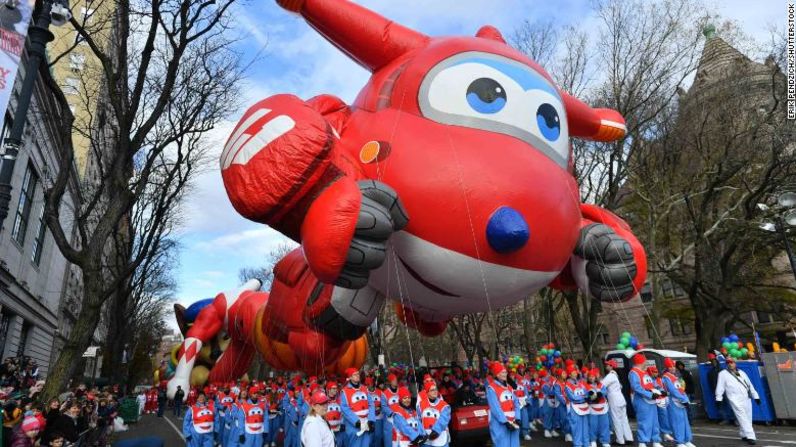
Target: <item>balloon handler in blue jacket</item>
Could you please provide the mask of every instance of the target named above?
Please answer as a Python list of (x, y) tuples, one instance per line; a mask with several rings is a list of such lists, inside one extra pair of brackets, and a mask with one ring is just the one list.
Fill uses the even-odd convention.
[(267, 401), (261, 398), (261, 390), (257, 387), (251, 387), (249, 390), (249, 399), (239, 402), (232, 414), (232, 432), (229, 437), (230, 447), (263, 447), (264, 435), (269, 432), (268, 419), (269, 410)]
[(676, 366), (674, 361), (670, 358), (666, 358), (664, 361), (665, 372), (663, 376), (663, 381), (666, 391), (670, 397), (670, 402), (668, 407), (669, 419), (673, 434), (677, 447), (695, 447), (691, 441), (693, 440), (690, 424), (688, 418), (688, 413), (689, 399), (685, 391), (685, 387), (684, 383), (676, 374)]
[(204, 392), (199, 392), (196, 403), (188, 408), (184, 416), (183, 429), (183, 435), (185, 438), (187, 447), (213, 447), (215, 434), (214, 425), (214, 405), (208, 404)]
[(628, 375), (632, 396), (632, 403), (635, 409), (638, 426), (637, 435), (638, 447), (647, 447), (649, 442), (654, 447), (662, 447), (656, 400), (656, 397), (663, 395), (660, 391), (655, 388), (653, 380), (644, 369), (646, 358), (642, 353), (636, 353), (632, 359), (634, 365)]
[(284, 435), (283, 447), (300, 447), (300, 433), (301, 427), (299, 424), (302, 419), (301, 414), (304, 404), (303, 393), (295, 388), (292, 382), (287, 385), (288, 391), (285, 393), (281, 403), (281, 409), (283, 413)]
[(494, 378), (489, 378), (486, 390), (487, 400), (490, 412), (489, 425), (490, 436), (494, 447), (520, 447), (520, 433), (517, 419), (520, 411), (519, 403), (512, 389), (507, 383), (507, 370), (501, 362), (495, 362), (489, 367)]
[(340, 405), (343, 416), (345, 431), (347, 435), (347, 447), (371, 447), (371, 440), (375, 431), (375, 410), (372, 397), (367, 388), (361, 384), (359, 370), (352, 368), (347, 368), (346, 373), (348, 381), (341, 393)]

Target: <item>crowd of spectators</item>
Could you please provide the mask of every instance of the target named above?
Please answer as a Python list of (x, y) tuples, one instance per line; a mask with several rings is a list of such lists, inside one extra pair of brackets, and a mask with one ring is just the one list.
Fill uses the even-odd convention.
[(35, 362), (26, 357), (5, 359), (0, 367), (0, 405), (2, 405), (3, 429), (0, 433), (1, 447), (42, 447), (46, 446), (63, 447), (69, 446), (90, 447), (105, 447), (110, 445), (110, 434), (119, 409), (118, 394), (111, 388), (100, 389), (96, 387), (90, 388), (83, 384), (63, 393), (59, 397), (46, 402), (41, 401), (40, 394), (44, 382), (38, 379), (38, 367)]

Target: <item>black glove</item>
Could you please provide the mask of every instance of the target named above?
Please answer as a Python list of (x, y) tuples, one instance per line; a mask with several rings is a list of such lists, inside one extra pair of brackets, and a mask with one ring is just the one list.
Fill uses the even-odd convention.
[(368, 421), (368, 428), (369, 432), (374, 432), (375, 430), (375, 423), (372, 421)]
[(361, 421), (358, 420), (355, 425), (355, 428), (356, 426), (357, 430), (360, 430), (361, 428)]
[(412, 443), (416, 445), (420, 445), (424, 442), (426, 437), (423, 435), (418, 435), (417, 437), (413, 439)]
[(665, 397), (669, 394), (665, 391), (661, 391), (660, 393), (660, 397)]
[(755, 399), (755, 403), (758, 405), (762, 404), (761, 403), (761, 399), (760, 398), (756, 398), (758, 399)]
[(242, 444), (245, 442), (245, 437), (242, 433), (239, 437), (239, 443)]
[(439, 433), (436, 433), (438, 432), (432, 430), (430, 434), (429, 433), (429, 438), (430, 440), (434, 440), (438, 438), (439, 437)]
[(509, 429), (507, 430), (512, 431), (516, 430), (516, 428), (513, 424), (509, 422), (505, 422), (504, 425)]
[(595, 394), (597, 395), (597, 399), (601, 399), (603, 397), (603, 393), (600, 391), (599, 391)]

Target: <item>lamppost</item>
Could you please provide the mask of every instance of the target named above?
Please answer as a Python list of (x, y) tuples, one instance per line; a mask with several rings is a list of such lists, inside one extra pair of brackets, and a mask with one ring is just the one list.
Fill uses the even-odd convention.
[[(760, 225), (761, 229), (772, 232), (777, 232), (782, 238), (794, 277), (796, 279), (796, 261), (791, 244), (788, 238), (787, 229), (791, 227), (796, 227), (796, 193), (792, 192), (783, 192), (777, 196), (777, 200), (780, 210), (774, 216), (774, 222), (767, 222)], [(769, 208), (763, 204), (758, 204), (758, 208), (764, 211)]]
[(28, 52), (29, 56), (22, 88), (17, 98), (17, 104), (10, 134), (5, 140), (2, 165), (0, 169), (0, 230), (8, 214), (12, 188), (11, 183), (16, 160), (22, 145), (23, 132), (35, 82), (38, 76), (40, 64), (46, 59), (46, 44), (53, 40), (54, 36), (49, 30), (49, 25), (53, 23), (58, 26), (64, 25), (72, 16), (65, 4), (68, 0), (44, 0), (33, 25), (29, 27), (28, 34), (30, 41)]

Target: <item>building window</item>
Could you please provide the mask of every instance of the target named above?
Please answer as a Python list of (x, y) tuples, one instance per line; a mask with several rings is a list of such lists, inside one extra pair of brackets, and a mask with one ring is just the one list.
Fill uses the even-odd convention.
[(38, 266), (40, 263), (44, 245), (44, 240), (46, 232), (46, 226), (44, 220), (44, 212), (45, 208), (44, 204), (42, 204), (39, 215), (38, 222), (38, 229), (36, 237), (33, 242), (32, 258), (31, 259), (34, 264)]
[(4, 312), (0, 314), (0, 355), (4, 355), (7, 336), (11, 321), (11, 315)]
[(17, 357), (21, 357), (25, 355), (25, 350), (29, 335), (31, 327), (28, 322), (24, 322), (22, 328), (20, 335), (19, 342), (17, 349)]
[(654, 298), (653, 295), (652, 289), (649, 283), (645, 283), (642, 288), (640, 292), (640, 297), (642, 302), (646, 303), (648, 302), (652, 302)]
[(64, 83), (63, 89), (63, 93), (67, 95), (77, 95), (79, 91), (80, 83), (79, 79), (70, 77), (66, 77)]
[(2, 131), (0, 134), (0, 148), (4, 145), (6, 139), (10, 134), (12, 126), (12, 119), (11, 114), (7, 112), (4, 119), (3, 124)]
[(20, 245), (24, 245), (25, 236), (27, 230), (28, 222), (38, 179), (38, 177), (31, 163), (29, 163), (25, 173), (22, 186), (14, 224), (12, 232), (12, 236)]
[(657, 332), (654, 324), (650, 316), (644, 316), (646, 331), (648, 338), (654, 340), (656, 339), (655, 334)]
[(686, 320), (677, 318), (673, 318), (669, 320), (671, 335), (676, 336), (686, 336), (692, 334), (692, 328), (691, 321)]
[(77, 53), (72, 53), (69, 55), (70, 63), (70, 69), (77, 71), (82, 71), (85, 67), (85, 62), (86, 58), (85, 55)]

